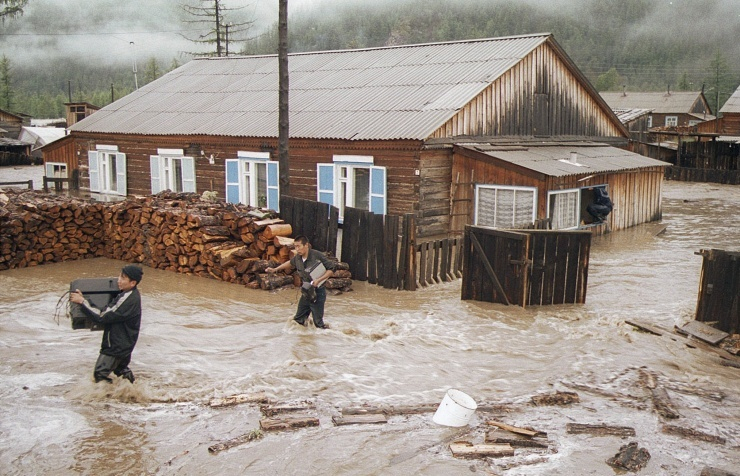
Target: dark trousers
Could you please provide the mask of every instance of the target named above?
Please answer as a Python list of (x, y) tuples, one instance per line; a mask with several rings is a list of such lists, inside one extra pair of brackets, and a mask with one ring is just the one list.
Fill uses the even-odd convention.
[(587, 207), (587, 212), (591, 215), (597, 220), (601, 221), (605, 219), (607, 215), (611, 212), (611, 208), (605, 205), (589, 204)]
[(316, 327), (323, 327), (324, 325), (323, 319), (324, 311), (324, 307), (326, 299), (326, 290), (323, 286), (316, 288), (316, 299), (313, 303), (302, 293), (301, 297), (298, 303), (297, 309), (294, 320), (301, 325), (305, 325), (309, 314), (313, 316), (313, 321)]
[(131, 354), (124, 357), (117, 357), (106, 355), (101, 353), (97, 360), (94, 371), (94, 378), (96, 383), (102, 381), (112, 382), (112, 378), (110, 380), (109, 375), (112, 371), (115, 375), (124, 377), (132, 383), (133, 383), (135, 379), (133, 372), (128, 368), (131, 358)]

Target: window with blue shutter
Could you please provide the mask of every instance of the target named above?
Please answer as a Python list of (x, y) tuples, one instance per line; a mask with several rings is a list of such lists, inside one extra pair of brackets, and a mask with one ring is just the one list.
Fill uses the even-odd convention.
[(225, 161), (226, 173), (226, 201), (229, 203), (240, 203), (240, 164), (238, 159), (228, 159)]
[(374, 166), (370, 168), (370, 211), (377, 214), (386, 214), (386, 168), (383, 167)]
[(317, 190), (317, 201), (335, 206), (334, 199), (335, 181), (334, 164), (317, 164), (317, 181), (318, 185)]

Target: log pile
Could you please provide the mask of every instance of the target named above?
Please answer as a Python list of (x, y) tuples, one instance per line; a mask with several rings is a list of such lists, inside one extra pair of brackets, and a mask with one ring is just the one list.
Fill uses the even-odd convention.
[[(66, 260), (99, 256), (130, 262), (140, 263), (154, 268), (211, 278), (265, 290), (295, 285), (293, 275), (267, 274), (264, 269), (287, 261), (293, 248), (292, 228), (275, 213), (219, 201), (204, 201), (198, 194), (163, 192), (153, 196), (129, 198), (121, 202), (109, 203), (92, 202), (29, 191), (20, 193), (10, 192), (0, 197), (0, 270)], [(351, 287), (351, 274), (346, 263), (336, 262), (337, 274), (324, 285), (336, 293)]]
[(102, 226), (105, 205), (101, 204), (43, 194), (33, 191), (9, 190), (0, 194), (0, 270), (33, 266), (47, 263), (103, 256), (105, 249), (105, 239)]

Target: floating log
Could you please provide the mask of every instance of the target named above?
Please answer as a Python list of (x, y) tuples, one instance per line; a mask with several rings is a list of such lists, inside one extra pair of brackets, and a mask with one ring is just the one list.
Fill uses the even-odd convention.
[(298, 428), (319, 426), (320, 423), (318, 418), (312, 417), (294, 417), (290, 418), (268, 418), (260, 420), (260, 426), (263, 431), (274, 431), (294, 429)]
[(549, 447), (547, 443), (524, 437), (520, 438), (504, 438), (495, 436), (494, 433), (498, 430), (490, 430), (486, 435), (485, 442), (495, 444), (507, 444), (513, 447), (517, 447), (540, 448), (545, 449)]
[(493, 420), (489, 420), (485, 422), (488, 425), (495, 426), (502, 429), (510, 432), (527, 436), (532, 437), (539, 435), (544, 435), (545, 433), (537, 431), (524, 428), (515, 427), (504, 423)]
[(514, 448), (507, 444), (492, 444), (488, 443), (476, 444), (464, 441), (450, 443), (450, 449), (454, 457), (459, 458), (473, 458), (494, 457), (513, 456), (515, 452)]
[(264, 435), (262, 431), (255, 429), (248, 433), (226, 441), (221, 443), (215, 444), (208, 447), (208, 451), (214, 454), (239, 445), (262, 438)]
[(590, 434), (596, 436), (607, 436), (630, 437), (634, 437), (636, 434), (634, 428), (623, 426), (611, 426), (603, 424), (595, 424), (597, 425), (587, 424), (570, 423), (566, 424), (566, 433), (573, 434)]
[(700, 476), (738, 476), (738, 473), (734, 473), (727, 471), (711, 467), (705, 467), (700, 474)]
[(673, 425), (663, 425), (662, 430), (660, 430), (664, 433), (707, 442), (723, 445), (727, 442), (724, 437), (713, 435), (690, 428), (681, 427)]
[(657, 385), (657, 379), (653, 373), (640, 368), (641, 378), (645, 385), (651, 392), (654, 406), (659, 415), (663, 416), (664, 418), (675, 419), (680, 417), (678, 411), (674, 408), (670, 398), (664, 388)]
[(619, 452), (613, 457), (606, 460), (607, 464), (613, 467), (624, 469), (630, 471), (638, 471), (645, 467), (649, 461), (651, 456), (645, 448), (638, 448), (638, 442), (632, 442), (619, 448)]
[(326, 280), (324, 286), (328, 289), (343, 289), (352, 286), (352, 280), (347, 278), (330, 278)]
[(212, 398), (208, 404), (213, 408), (230, 406), (247, 403), (258, 403), (262, 404), (268, 402), (268, 398), (263, 394), (240, 394), (218, 398)]
[(292, 404), (270, 405), (264, 405), (260, 407), (261, 412), (266, 416), (270, 417), (278, 414), (310, 410), (315, 410), (315, 405), (311, 404), (303, 403), (301, 404)]
[(331, 418), (336, 426), (340, 426), (358, 424), (383, 424), (387, 423), (387, 417), (383, 413), (378, 414), (350, 415), (335, 416)]
[(534, 405), (541, 406), (564, 405), (568, 405), (574, 403), (579, 403), (580, 399), (577, 393), (573, 392), (563, 392), (557, 391), (553, 394), (540, 395), (532, 397), (532, 401)]
[(644, 332), (659, 336), (663, 336), (663, 331), (654, 326), (644, 323), (639, 322), (632, 320), (625, 320), (624, 322)]

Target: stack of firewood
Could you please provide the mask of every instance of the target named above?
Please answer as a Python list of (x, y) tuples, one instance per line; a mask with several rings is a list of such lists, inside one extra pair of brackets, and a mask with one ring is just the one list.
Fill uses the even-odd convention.
[(0, 193), (0, 270), (33, 266), (46, 263), (102, 256), (105, 248), (104, 231), (100, 225), (103, 221), (104, 205), (67, 198), (60, 198), (32, 191), (10, 190)]
[[(97, 256), (144, 264), (150, 267), (217, 279), (263, 289), (274, 289), (282, 286), (298, 284), (293, 275), (267, 274), (264, 269), (288, 261), (293, 248), (292, 227), (279, 218), (276, 213), (220, 201), (206, 201), (196, 194), (178, 194), (166, 191), (153, 196), (128, 199), (120, 202), (104, 204), (38, 194), (34, 192), (6, 195), (5, 205), (0, 199), (0, 270), (50, 262)], [(336, 275), (325, 284), (328, 289), (345, 290), (351, 286), (351, 275), (346, 263), (336, 262)]]

